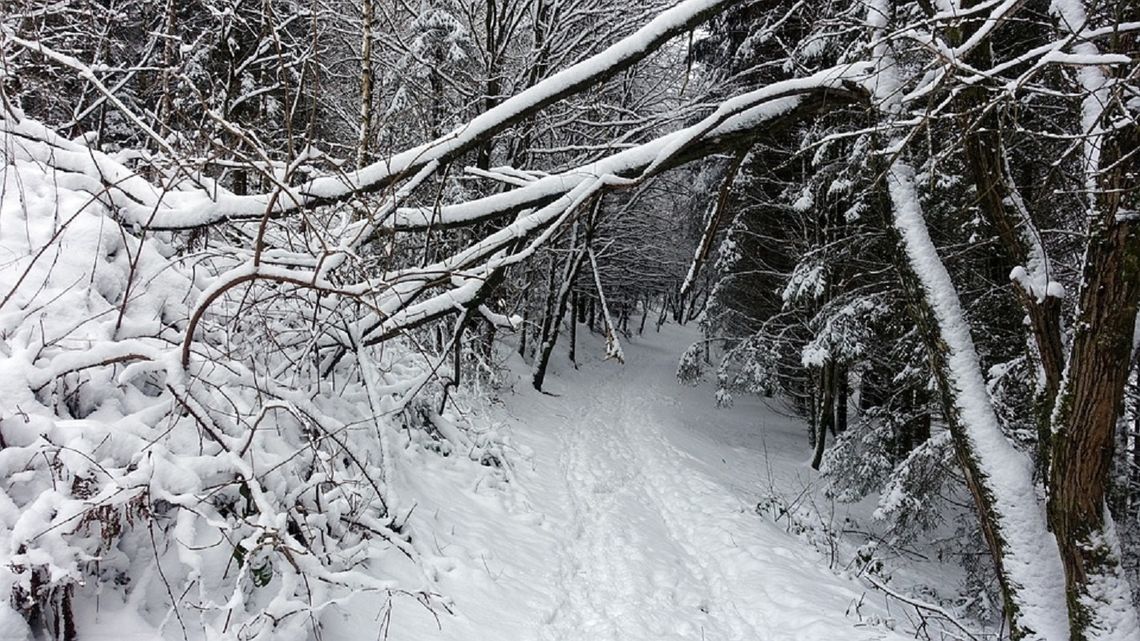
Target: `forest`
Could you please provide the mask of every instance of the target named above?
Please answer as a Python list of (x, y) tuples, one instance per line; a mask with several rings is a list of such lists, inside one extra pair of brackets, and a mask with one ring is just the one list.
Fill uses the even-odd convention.
[[(1140, 2), (1119, 0), (0, 0), (0, 639), (544, 639), (999, 639), (1047, 641), (1137, 641), (1140, 624)], [(782, 623), (763, 578), (796, 582), (794, 609), (849, 589), (860, 606), (813, 609), (825, 633)], [(772, 549), (787, 547), (812, 560), (776, 569)], [(476, 597), (511, 615), (481, 627)], [(550, 607), (514, 603), (515, 588)], [(656, 607), (677, 625), (655, 631)], [(837, 510), (852, 510), (848, 526), (827, 520)], [(756, 539), (721, 545), (725, 531)], [(742, 447), (756, 455), (728, 470)]]

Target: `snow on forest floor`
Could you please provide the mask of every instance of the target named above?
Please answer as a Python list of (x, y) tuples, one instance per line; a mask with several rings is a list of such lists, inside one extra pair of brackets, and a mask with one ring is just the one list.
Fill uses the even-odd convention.
[(548, 382), (548, 395), (532, 391), (526, 366), (515, 360), (509, 375), (514, 387), (497, 410), (514, 446), (509, 465), (510, 484), (475, 481), (469, 492), (458, 492), (446, 473), (417, 476), (416, 494), (425, 498), (411, 516), (411, 530), (429, 569), (424, 587), (444, 596), (449, 613), (404, 599), (361, 595), (342, 607), (343, 617), (324, 620), (325, 639), (617, 641), (680, 639), (705, 640), (843, 640), (904, 638), (879, 596), (830, 570), (826, 556), (755, 509), (774, 487), (794, 494), (811, 474), (802, 423), (780, 416), (758, 401), (746, 400), (729, 409), (717, 409), (710, 389), (679, 386), (674, 375), (678, 357), (694, 336), (692, 329), (667, 326), (628, 345), (625, 366), (590, 356), (576, 372), (563, 361)]

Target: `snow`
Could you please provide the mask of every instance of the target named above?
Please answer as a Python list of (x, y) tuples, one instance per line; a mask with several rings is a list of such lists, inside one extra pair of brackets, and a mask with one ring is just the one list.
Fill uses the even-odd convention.
[[(457, 204), (449, 204), (436, 208), (399, 208), (385, 226), (400, 229), (428, 228), (434, 225), (471, 223), (505, 211), (539, 205), (570, 194), (587, 182), (602, 179), (616, 181), (617, 177), (637, 172), (647, 174), (680, 150), (704, 137), (716, 138), (751, 130), (795, 108), (802, 99), (801, 95), (819, 89), (842, 88), (844, 82), (864, 78), (869, 68), (862, 64), (845, 64), (820, 71), (808, 77), (780, 81), (726, 101), (711, 114), (695, 124), (634, 147), (620, 151), (595, 162), (560, 173), (537, 178), (516, 189)], [(546, 218), (563, 210), (542, 208), (530, 216), (545, 213)]]
[(1043, 271), (1037, 271), (1031, 276), (1028, 270), (1022, 266), (1017, 266), (1012, 269), (1009, 276), (1010, 280), (1019, 286), (1038, 303), (1043, 303), (1047, 297), (1062, 299), (1066, 296), (1064, 285), (1056, 281), (1046, 279)]
[[(422, 478), (416, 491), (425, 497), (411, 517), (412, 528), (435, 532), (428, 546), (433, 588), (447, 597), (452, 614), (437, 614), (404, 602), (393, 610), (387, 638), (398, 641), (422, 639), (457, 640), (540, 639), (544, 641), (773, 640), (885, 640), (909, 638), (889, 628), (900, 624), (867, 588), (828, 569), (827, 558), (755, 510), (767, 487), (811, 473), (802, 454), (803, 427), (753, 402), (718, 411), (710, 389), (680, 387), (672, 374), (682, 347), (698, 337), (694, 329), (666, 325), (661, 332), (628, 341), (625, 366), (604, 358), (604, 339), (584, 334), (579, 350), (593, 354), (576, 370), (556, 357), (544, 394), (531, 389), (529, 367), (515, 356), (510, 363), (511, 390), (493, 413), (511, 435), (510, 484), (491, 487), (470, 478)], [(386, 620), (386, 600), (379, 595), (361, 595), (342, 605), (343, 615), (324, 620), (326, 638), (350, 640), (374, 638), (377, 620)]]

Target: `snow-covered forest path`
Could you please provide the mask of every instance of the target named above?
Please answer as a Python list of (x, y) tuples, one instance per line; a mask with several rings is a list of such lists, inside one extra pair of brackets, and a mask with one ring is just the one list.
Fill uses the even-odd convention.
[[(855, 608), (861, 593), (820, 566), (818, 555), (756, 515), (754, 495), (764, 488), (734, 489), (733, 476), (755, 476), (768, 461), (754, 460), (750, 469), (737, 469), (718, 477), (705, 467), (716, 446), (715, 430), (703, 430), (719, 422), (747, 421), (748, 410), (771, 411), (756, 405), (734, 411), (717, 411), (706, 388), (696, 397), (677, 384), (674, 374), (685, 331), (668, 328), (664, 337), (650, 336), (647, 344), (634, 348), (627, 366), (593, 364), (568, 383), (563, 405), (569, 412), (548, 426), (558, 432), (560, 480), (564, 481), (568, 504), (557, 579), (561, 599), (542, 638), (555, 640), (716, 639), (808, 639), (855, 638), (858, 619), (844, 620), (844, 613)], [(690, 436), (687, 449), (675, 442)], [(688, 449), (703, 450), (700, 458)]]
[(563, 361), (544, 395), (526, 388), (526, 370), (519, 364), (514, 396), (507, 396), (505, 413), (511, 417), (513, 437), (527, 464), (516, 467), (514, 482), (494, 507), (503, 511), (501, 519), (487, 521), (487, 493), (482, 493), (468, 514), (434, 514), (434, 531), (457, 531), (456, 538), (436, 545), (446, 559), (434, 589), (451, 598), (454, 616), (395, 615), (389, 639), (494, 639), (560, 641), (718, 640), (723, 641), (819, 641), (893, 638), (882, 619), (888, 614), (862, 586), (829, 570), (827, 558), (755, 508), (773, 487), (794, 493), (811, 477), (801, 425), (748, 398), (729, 409), (717, 409), (710, 389), (679, 386), (674, 374), (679, 353), (688, 345), (689, 330), (669, 326), (628, 346), (625, 366), (590, 358), (576, 371)]
[(598, 377), (582, 391), (590, 401), (579, 416), (567, 417), (558, 439), (562, 443), (560, 468), (569, 498), (568, 538), (563, 542), (558, 581), (563, 593), (548, 635), (552, 639), (577, 639), (584, 632), (594, 639), (624, 639), (692, 637), (695, 630), (719, 638), (758, 637), (759, 622), (733, 598), (725, 568), (704, 554), (718, 538), (732, 540), (732, 533), (715, 522), (726, 512), (740, 511), (740, 506), (711, 483), (688, 471), (686, 458), (662, 438), (659, 421), (674, 404), (652, 385), (639, 380), (622, 383), (624, 372), (617, 371)]

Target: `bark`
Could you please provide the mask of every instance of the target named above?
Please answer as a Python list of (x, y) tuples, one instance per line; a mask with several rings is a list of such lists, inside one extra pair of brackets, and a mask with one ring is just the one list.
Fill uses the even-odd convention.
[[(1049, 526), (1056, 536), (1065, 575), (1070, 637), (1075, 641), (1114, 635), (1113, 626), (1135, 626), (1137, 618), (1120, 565), (1120, 546), (1114, 539), (1106, 502), (1116, 429), (1129, 370), (1140, 285), (1140, 242), (1134, 221), (1115, 219), (1125, 193), (1135, 193), (1136, 150), (1140, 141), (1135, 124), (1130, 129), (1101, 143), (1100, 167), (1089, 167), (1087, 171), (1113, 168), (1099, 175), (1100, 195), (1095, 198), (1074, 336), (1066, 364), (1060, 324), (1061, 300), (1044, 292), (1032, 292), (1015, 283), (1016, 294), (1026, 313), (1043, 375), (1038, 402), (1038, 471), (1047, 477)], [(1016, 192), (1001, 138), (1002, 125), (996, 111), (990, 111), (978, 121), (970, 123), (963, 141), (967, 166), (978, 193), (981, 210), (996, 230), (1009, 267), (1028, 266), (1031, 260), (1045, 261), (1044, 251), (1027, 240), (1024, 228), (1033, 226), (1032, 213)], [(989, 99), (981, 86), (963, 92), (968, 106), (980, 105)], [(978, 47), (969, 62), (985, 67), (992, 62), (988, 46)]]
[(815, 408), (816, 399), (809, 390), (807, 394), (808, 398), (806, 404), (801, 397), (796, 397), (797, 412), (807, 409), (806, 415), (809, 417), (808, 434), (808, 442), (809, 446), (813, 451), (813, 458), (818, 438), (817, 428), (818, 418)]
[(902, 411), (909, 417), (900, 426), (900, 430), (893, 454), (897, 461), (902, 461), (915, 449), (924, 443), (930, 437), (931, 417), (928, 407), (929, 401), (928, 393), (923, 389), (909, 389), (902, 393), (905, 400)]
[(568, 355), (569, 359), (576, 369), (578, 366), (576, 359), (577, 337), (577, 327), (579, 315), (579, 295), (577, 291), (573, 291), (571, 295), (571, 308), (569, 320), (569, 348)]
[(176, 44), (178, 40), (176, 32), (177, 22), (177, 3), (173, 0), (167, 0), (165, 11), (164, 26), (163, 65), (165, 70), (162, 75), (162, 89), (160, 109), (160, 121), (168, 127), (174, 127), (173, 88), (173, 77), (176, 64)]
[[(1039, 243), (1034, 220), (1038, 219), (1021, 198), (1009, 169), (1002, 136), (1003, 123), (997, 110), (983, 109), (990, 99), (989, 88), (975, 84), (962, 92), (962, 144), (967, 170), (976, 190), (980, 212), (996, 230), (1002, 253), (992, 257), (999, 261), (1008, 274), (1017, 267), (1032, 268), (1030, 262), (1041, 261), (1035, 268), (1044, 271), (1048, 279), (1048, 259)], [(1038, 446), (1036, 456), (1039, 473), (1048, 468), (1050, 430), (1049, 419), (1060, 384), (1064, 362), (1061, 328), (1061, 300), (1044, 292), (1029, 292), (1015, 280), (1011, 285), (1030, 322), (1030, 329), (1036, 349), (1035, 357), (1043, 374), (1037, 399)], [(988, 43), (975, 47), (966, 60), (979, 68), (990, 68), (993, 63), (992, 47)], [(959, 45), (973, 35), (985, 22), (975, 19), (965, 23), (963, 28), (950, 30), (948, 36), (953, 44)], [(967, 9), (980, 3), (970, 0), (962, 4)], [(980, 110), (983, 115), (975, 119), (974, 114)]]
[(947, 369), (949, 356), (939, 338), (939, 328), (933, 313), (923, 299), (921, 287), (913, 275), (905, 275), (904, 280), (909, 281), (907, 288), (910, 292), (912, 317), (917, 321), (933, 364), (943, 412), (950, 429), (956, 458), (975, 506), (981, 532), (993, 563), (1002, 596), (1006, 621), (1011, 627), (1011, 637), (1015, 639), (1026, 638), (1025, 631), (1016, 624), (1013, 609), (1016, 586), (1010, 582), (1004, 563), (1006, 552), (995, 506), (994, 492), (985, 483), (986, 476), (979, 463), (972, 444), (966, 434), (959, 411), (953, 402), (957, 393)]
[(360, 103), (360, 128), (357, 149), (357, 156), (356, 161), (357, 167), (361, 167), (368, 163), (372, 129), (373, 77), (374, 73), (373, 62), (373, 34), (374, 12), (373, 0), (362, 0), (361, 11), (362, 31), (361, 40)]
[(546, 343), (554, 325), (553, 316), (558, 292), (556, 290), (558, 266), (556, 255), (552, 255), (547, 277), (546, 290), (546, 295), (542, 308), (543, 320), (536, 338), (538, 347)]
[[(483, 112), (489, 112), (500, 103), (501, 84), (498, 49), (499, 49), (497, 4), (496, 0), (487, 0), (484, 11), (485, 47), (487, 56), (486, 80), (484, 89), (483, 106)], [(476, 162), (476, 167), (485, 170), (490, 169), (494, 142), (493, 136), (488, 136), (485, 142), (479, 147)]]
[(638, 335), (640, 336), (644, 332), (646, 321), (650, 311), (649, 297), (647, 294), (642, 304), (642, 316), (639, 324)]
[(913, 422), (911, 429), (914, 447), (920, 446), (930, 439), (931, 435), (932, 419), (931, 412), (929, 411), (930, 395), (926, 389), (915, 390), (915, 406), (918, 411), (917, 415)]
[(827, 361), (820, 372), (820, 400), (817, 414), (819, 418), (816, 422), (816, 434), (813, 458), (811, 464), (812, 468), (819, 470), (826, 447), (826, 438), (829, 431), (835, 434), (835, 383), (836, 365), (831, 361)]
[(849, 383), (847, 366), (842, 366), (839, 370), (836, 378), (837, 394), (835, 408), (835, 429), (836, 433), (841, 434), (847, 430), (848, 424), (848, 417), (847, 413), (848, 409)]
[[(1131, 426), (1131, 437), (1130, 441), (1131, 447), (1131, 481), (1130, 504), (1135, 505), (1140, 504), (1140, 406), (1134, 406), (1133, 411), (1133, 418)], [(1134, 405), (1140, 405), (1140, 399), (1138, 399)]]
[[(1050, 524), (1057, 537), (1064, 566), (1072, 640), (1095, 639), (1099, 628), (1137, 622), (1121, 564), (1119, 544), (1114, 538), (1106, 503), (1117, 426), (1130, 367), (1140, 289), (1140, 231), (1133, 216), (1117, 217), (1127, 193), (1132, 200), (1127, 209), (1136, 207), (1135, 177), (1140, 165), (1135, 158), (1140, 139), (1140, 127), (1104, 142), (1101, 166), (1112, 168), (1101, 175), (1096, 218), (1091, 226), (1084, 268), (1084, 281), (1064, 385), (1058, 397), (1053, 423), (1048, 512)], [(1113, 621), (1119, 613), (1103, 611), (1123, 609), (1124, 622)]]
[[(575, 251), (574, 255), (569, 260), (567, 274), (558, 292), (551, 315), (551, 326), (536, 355), (535, 366), (532, 378), (532, 384), (535, 389), (541, 391), (553, 351), (556, 344), (562, 320), (565, 316), (573, 282), (577, 275), (586, 256), (586, 249), (583, 247)], [(573, 361), (573, 347), (570, 354)]]
[(530, 288), (528, 287), (523, 290), (522, 313), (522, 323), (520, 329), (520, 338), (518, 346), (518, 352), (519, 356), (525, 358), (526, 354), (528, 329), (529, 307), (529, 298)]

